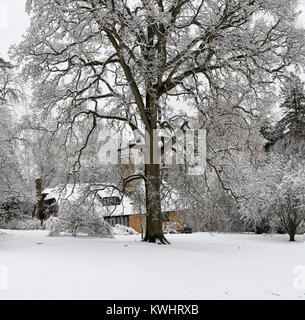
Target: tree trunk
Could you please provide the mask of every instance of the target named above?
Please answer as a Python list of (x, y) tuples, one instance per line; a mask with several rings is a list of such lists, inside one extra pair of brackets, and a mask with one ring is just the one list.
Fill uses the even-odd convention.
[(295, 233), (289, 233), (290, 240), (288, 241), (295, 241)]
[(160, 164), (146, 164), (145, 167), (146, 179), (145, 183), (146, 199), (146, 208), (147, 212), (146, 221), (146, 232), (145, 237), (143, 241), (151, 242), (155, 243), (155, 242), (159, 241), (163, 244), (169, 244), (163, 233), (162, 221), (161, 204), (160, 187), (161, 183), (160, 170)]

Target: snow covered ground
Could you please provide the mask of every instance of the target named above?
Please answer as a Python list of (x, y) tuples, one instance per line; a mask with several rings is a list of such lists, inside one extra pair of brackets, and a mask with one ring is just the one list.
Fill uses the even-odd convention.
[(139, 236), (117, 236), (112, 240), (81, 237), (75, 238), (64, 236), (50, 239), (45, 231), (2, 231), (6, 233), (0, 239), (0, 267), (8, 273), (8, 289), (0, 289), (0, 299), (305, 299), (305, 290), (294, 288), (294, 281), (300, 274), (294, 274), (294, 270), (297, 265), (305, 265), (305, 245), (303, 236), (297, 237), (298, 243), (289, 243), (286, 235), (273, 236), (246, 234), (215, 234), (203, 233), (168, 235), (168, 239), (173, 243), (169, 246), (142, 243)]

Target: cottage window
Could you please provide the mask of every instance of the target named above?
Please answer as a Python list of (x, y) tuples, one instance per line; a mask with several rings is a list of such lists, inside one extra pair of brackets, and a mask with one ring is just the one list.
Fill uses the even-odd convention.
[(108, 222), (110, 225), (115, 226), (117, 224), (123, 225), (129, 227), (129, 216), (117, 216), (115, 217), (106, 217), (104, 218), (106, 222)]
[(107, 206), (120, 205), (121, 201), (122, 200), (118, 197), (105, 197), (101, 199), (101, 201), (103, 205), (103, 206)]

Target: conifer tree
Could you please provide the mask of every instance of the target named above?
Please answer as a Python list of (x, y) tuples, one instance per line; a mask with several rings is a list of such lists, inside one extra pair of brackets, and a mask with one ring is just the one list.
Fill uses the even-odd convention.
[(291, 136), (296, 135), (301, 133), (305, 133), (305, 95), (304, 84), (298, 76), (292, 74), (291, 78), (285, 87), (282, 88), (282, 93), (284, 98), (284, 102), (280, 106), (284, 112), (284, 116), (278, 123), (277, 127), (278, 137), (283, 137), (288, 134)]

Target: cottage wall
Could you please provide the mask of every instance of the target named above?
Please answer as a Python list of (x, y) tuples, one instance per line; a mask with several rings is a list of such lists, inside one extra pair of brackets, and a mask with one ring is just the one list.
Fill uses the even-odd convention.
[(146, 215), (142, 214), (137, 214), (135, 215), (130, 215), (129, 218), (129, 227), (133, 228), (133, 229), (139, 233), (144, 233), (146, 228)]
[(182, 233), (184, 232), (184, 225), (183, 214), (181, 212), (177, 212), (173, 211), (169, 213), (169, 222), (171, 225), (175, 224), (178, 231)]
[[(169, 221), (165, 221), (163, 222), (163, 226), (170, 225), (175, 226), (175, 227), (179, 232), (183, 233), (184, 231), (184, 227), (183, 214), (180, 212), (171, 211), (170, 213), (169, 211)], [(129, 218), (129, 226), (139, 233), (145, 232), (146, 226), (146, 215), (142, 214), (136, 214), (134, 215), (130, 215)]]

